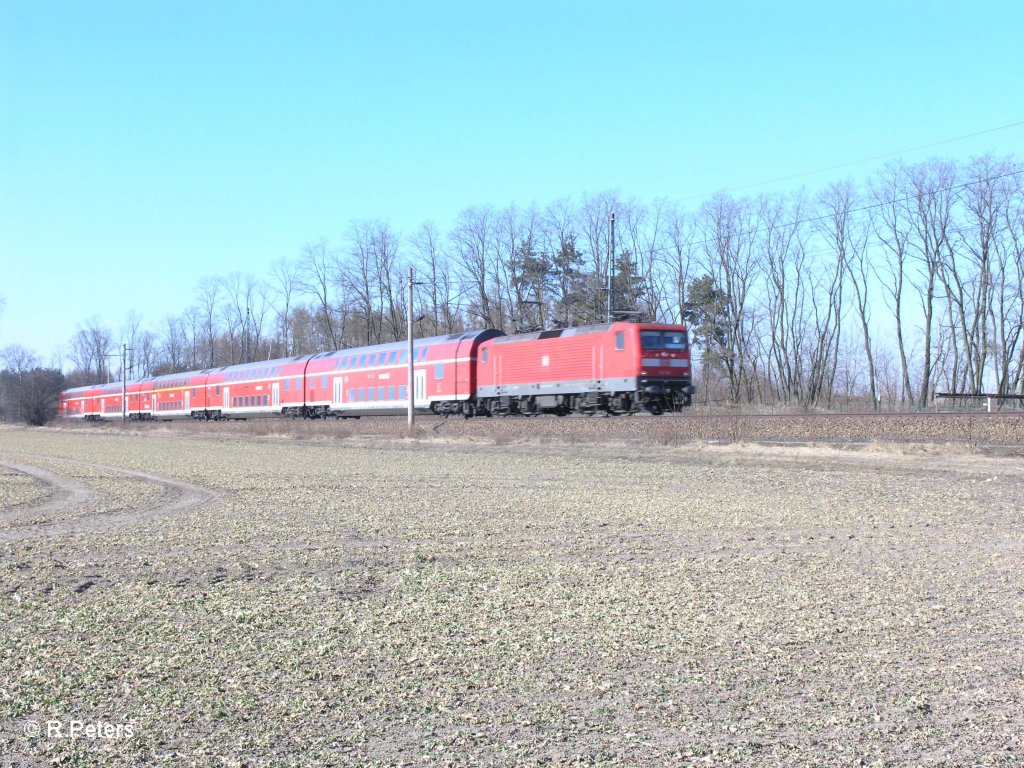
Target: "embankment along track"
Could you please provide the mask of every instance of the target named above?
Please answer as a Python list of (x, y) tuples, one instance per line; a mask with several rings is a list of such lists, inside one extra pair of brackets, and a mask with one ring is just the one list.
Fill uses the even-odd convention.
[[(603, 416), (475, 418), (416, 417), (416, 434), (425, 437), (465, 438), (502, 441), (547, 440), (571, 442), (608, 440), (670, 444), (698, 441), (853, 444), (888, 443), (952, 444), (972, 449), (1024, 450), (1024, 414), (795, 414), (773, 415), (703, 415), (688, 413), (655, 417), (644, 415), (608, 417)], [(151, 429), (162, 427), (185, 433), (208, 434), (278, 434), (302, 437), (366, 435), (405, 436), (406, 420), (399, 417), (369, 417), (356, 420), (303, 421), (277, 418), (234, 422), (175, 422), (135, 425), (131, 428)], [(82, 428), (98, 428), (94, 425), (75, 424)]]

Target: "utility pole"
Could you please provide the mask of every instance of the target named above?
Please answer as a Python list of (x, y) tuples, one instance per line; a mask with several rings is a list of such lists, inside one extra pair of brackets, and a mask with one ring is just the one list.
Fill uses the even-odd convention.
[(133, 348), (129, 348), (124, 344), (122, 344), (121, 359), (122, 377), (122, 423), (125, 423), (127, 419), (127, 399), (126, 395), (127, 375), (127, 352), (134, 351)]
[(615, 258), (615, 212), (613, 211), (610, 216), (610, 226), (607, 279), (607, 322), (612, 323), (613, 293), (614, 260)]
[(408, 353), (407, 418), (407, 428), (410, 436), (414, 426), (414, 368), (413, 309), (414, 287), (413, 268), (409, 266), (408, 275), (408, 296), (407, 319)]

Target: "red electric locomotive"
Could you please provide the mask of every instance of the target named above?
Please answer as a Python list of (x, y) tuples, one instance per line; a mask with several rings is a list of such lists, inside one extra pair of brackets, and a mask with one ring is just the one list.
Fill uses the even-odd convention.
[(688, 339), (685, 326), (614, 323), (497, 337), (482, 344), (478, 357), (476, 410), (482, 414), (533, 413), (548, 412), (565, 415), (573, 411), (623, 413), (644, 409), (654, 414), (689, 406), (693, 392)]

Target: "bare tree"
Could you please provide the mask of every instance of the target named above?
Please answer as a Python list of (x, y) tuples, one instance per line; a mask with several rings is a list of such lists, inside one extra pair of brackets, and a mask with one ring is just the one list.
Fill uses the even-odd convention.
[(456, 223), (449, 236), (453, 253), (465, 291), (474, 296), (467, 307), (467, 312), (479, 323), (485, 327), (502, 328), (502, 308), (496, 284), (498, 278), (492, 273), (495, 247), (494, 238), (494, 211), (489, 207), (476, 207), (463, 210), (458, 215)]
[(301, 258), (304, 277), (303, 282), (303, 290), (315, 298), (316, 315), (322, 327), (326, 344), (329, 349), (337, 349), (341, 346), (336, 320), (336, 310), (332, 300), (332, 292), (337, 281), (335, 272), (337, 263), (335, 256), (329, 251), (326, 239), (322, 239), (316, 242), (308, 244), (303, 247)]
[(905, 177), (909, 196), (908, 215), (914, 234), (910, 241), (911, 252), (915, 255), (920, 275), (916, 288), (919, 296), (923, 317), (923, 333), (921, 379), (917, 400), (918, 406), (924, 406), (930, 398), (932, 387), (932, 341), (937, 283), (941, 266), (950, 259), (956, 167), (950, 162), (936, 160), (906, 168)]
[(449, 334), (462, 327), (458, 319), (460, 311), (459, 299), (456, 295), (449, 262), (442, 250), (440, 232), (432, 222), (424, 222), (410, 240), (417, 257), (415, 261), (417, 272), (424, 279), (420, 279), (419, 293), (426, 306), (426, 313), (431, 320), (430, 334)]
[(912, 226), (905, 220), (904, 211), (905, 190), (902, 180), (903, 173), (902, 166), (890, 164), (873, 179), (870, 185), (870, 192), (876, 216), (872, 219), (874, 233), (883, 246), (881, 263), (873, 264), (874, 271), (890, 300), (889, 305), (895, 322), (895, 334), (900, 362), (902, 385), (900, 397), (901, 402), (913, 397), (903, 328), (904, 294), (909, 259), (908, 246), (912, 233)]
[(576, 231), (584, 246), (581, 252), (585, 261), (582, 272), (585, 277), (587, 305), (586, 314), (580, 321), (584, 322), (599, 322), (605, 318), (607, 301), (606, 282), (610, 264), (610, 221), (613, 211), (617, 216), (625, 213), (625, 207), (611, 191), (583, 198), (578, 214)]
[(701, 212), (701, 224), (704, 237), (702, 265), (724, 297), (726, 316), (721, 343), (721, 362), (728, 378), (730, 401), (752, 400), (756, 384), (751, 366), (753, 327), (753, 316), (748, 301), (760, 265), (754, 250), (756, 226), (750, 203), (719, 194), (703, 206)]
[(811, 363), (820, 356), (820, 349), (808, 349), (808, 321), (807, 314), (808, 294), (812, 287), (812, 275), (799, 224), (792, 223), (800, 219), (802, 210), (801, 201), (797, 200), (791, 209), (782, 198), (764, 196), (758, 200), (759, 233), (756, 241), (765, 278), (764, 297), (769, 341), (766, 346), (767, 357), (765, 373), (777, 399), (783, 402), (799, 401), (809, 404), (804, 398), (810, 383), (804, 354), (809, 352)]
[(373, 224), (371, 243), (377, 287), (378, 305), (377, 309), (383, 323), (384, 338), (389, 341), (403, 339), (407, 331), (406, 324), (407, 302), (403, 300), (401, 286), (407, 280), (403, 275), (405, 265), (400, 262), (399, 245), (400, 239), (387, 222), (378, 221)]
[(869, 254), (870, 220), (856, 217), (855, 212), (861, 201), (852, 181), (847, 180), (829, 185), (819, 198), (819, 203), (826, 212), (823, 221), (827, 223), (827, 237), (839, 263), (844, 267), (854, 294), (855, 308), (860, 326), (864, 353), (868, 374), (868, 388), (873, 410), (878, 408), (877, 376), (870, 329), (871, 313), (871, 263)]
[(162, 363), (154, 368), (153, 375), (161, 375), (184, 370), (187, 353), (187, 343), (184, 330), (185, 324), (181, 317), (167, 317), (164, 321), (160, 343)]
[(78, 331), (71, 341), (71, 357), (73, 362), (79, 369), (92, 375), (97, 383), (106, 382), (110, 377), (109, 359), (112, 346), (111, 332), (102, 326), (99, 318), (93, 316)]
[(219, 364), (217, 349), (219, 330), (217, 321), (219, 300), (221, 291), (221, 281), (213, 277), (203, 277), (198, 286), (199, 302), (198, 311), (201, 318), (201, 342), (204, 350), (203, 359), (203, 367), (210, 368)]
[(271, 270), (271, 291), (277, 298), (277, 302), (274, 307), (277, 325), (277, 342), (280, 348), (276, 354), (285, 357), (292, 356), (291, 318), (297, 296), (303, 286), (299, 264), (287, 258), (283, 258), (274, 263)]
[(550, 317), (554, 317), (560, 325), (569, 326), (585, 323), (590, 303), (586, 294), (586, 279), (584, 273), (584, 257), (577, 248), (576, 229), (576, 214), (569, 199), (563, 199), (551, 204), (545, 211), (540, 229), (543, 245), (543, 253), (550, 265), (548, 280), (551, 294), (544, 299), (550, 303)]
[(688, 323), (691, 310), (687, 287), (694, 278), (698, 252), (697, 236), (698, 232), (697, 219), (678, 208), (673, 208), (668, 211), (667, 233), (668, 244), (662, 251), (663, 263), (672, 287), (672, 306), (675, 316), (666, 319)]

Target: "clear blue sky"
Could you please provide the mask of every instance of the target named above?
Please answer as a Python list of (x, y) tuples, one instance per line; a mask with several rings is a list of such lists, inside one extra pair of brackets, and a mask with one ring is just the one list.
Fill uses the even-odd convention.
[[(191, 304), (199, 276), (244, 271), (264, 276), (272, 262), (321, 237), (337, 242), (351, 219), (384, 218), (406, 233), (428, 218), (446, 230), (459, 210), (472, 205), (545, 204), (565, 196), (613, 190), (648, 201), (663, 195), (696, 207), (706, 194), (936, 142), (1024, 120), (1023, 2), (600, 2), (94, 2), (1, 0), (0, 9), (0, 294), (8, 303), (0, 318), (0, 347), (20, 342), (49, 360), (85, 319), (96, 315), (116, 331), (134, 308), (152, 325)], [(1023, 154), (1024, 125), (905, 154), (908, 160), (993, 152)], [(864, 177), (880, 163), (868, 163), (747, 191), (820, 185), (843, 176)]]

